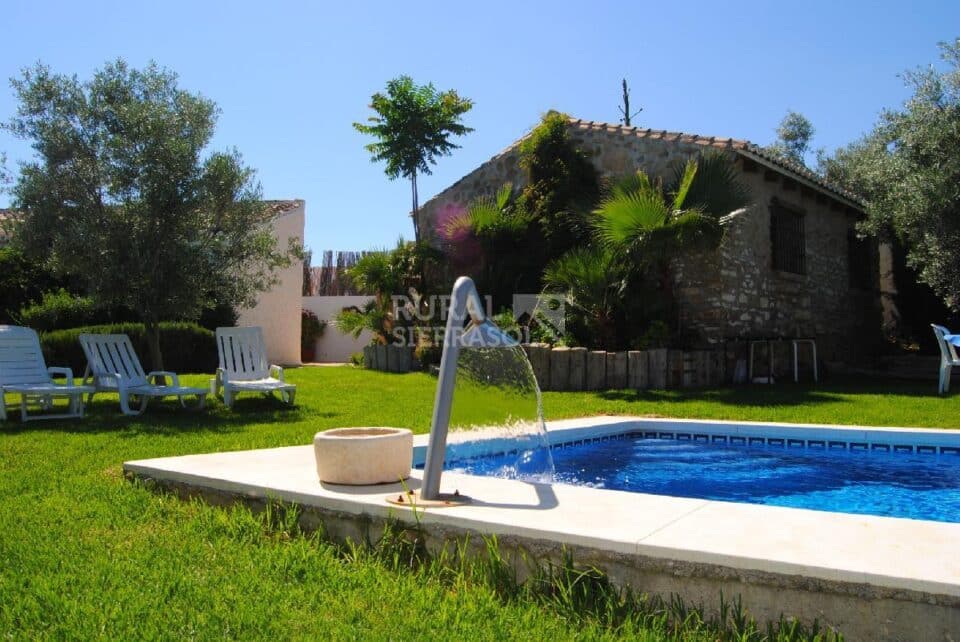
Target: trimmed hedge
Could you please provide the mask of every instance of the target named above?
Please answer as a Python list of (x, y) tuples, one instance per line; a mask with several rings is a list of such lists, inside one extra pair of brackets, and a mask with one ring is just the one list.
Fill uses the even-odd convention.
[[(164, 369), (180, 373), (215, 373), (218, 362), (214, 333), (193, 323), (177, 322), (165, 322), (160, 324), (160, 341), (164, 362)], [(79, 342), (79, 335), (85, 333), (108, 334), (125, 334), (129, 336), (146, 372), (154, 370), (150, 361), (150, 351), (146, 340), (145, 325), (138, 323), (119, 324), (82, 327), (43, 333), (40, 338), (44, 355), (48, 366), (71, 367), (76, 377), (82, 376), (86, 366), (86, 360)]]

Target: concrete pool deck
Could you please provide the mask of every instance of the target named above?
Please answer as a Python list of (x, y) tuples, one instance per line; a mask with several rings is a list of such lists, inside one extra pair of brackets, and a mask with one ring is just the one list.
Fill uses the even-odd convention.
[[(577, 563), (603, 568), (615, 582), (649, 593), (677, 593), (697, 604), (718, 605), (720, 591), (728, 598), (740, 594), (746, 607), (760, 620), (777, 618), (781, 613), (839, 628), (849, 639), (956, 639), (960, 626), (960, 523), (946, 523), (673, 497), (444, 473), (440, 490), (451, 493), (455, 490), (472, 498), (472, 504), (418, 511), (420, 523), (441, 538), (484, 533), (536, 556), (555, 558), (562, 547), (571, 552)], [(123, 467), (128, 473), (186, 493), (257, 502), (271, 499), (295, 503), (314, 513), (330, 531), (357, 532), (356, 524), (380, 523), (393, 518), (413, 523), (411, 510), (389, 505), (385, 499), (404, 493), (401, 484), (356, 487), (321, 484), (317, 479), (312, 445), (196, 455), (127, 462)], [(693, 434), (716, 434), (716, 430), (756, 432), (773, 424), (735, 424), (608, 417), (550, 423), (552, 439), (572, 439), (655, 428), (676, 431), (678, 425)], [(852, 440), (889, 438), (892, 443), (903, 442), (905, 433), (916, 443), (935, 443), (944, 431), (883, 429), (784, 427), (788, 434), (853, 435)], [(418, 489), (421, 471), (415, 471), (407, 486)], [(947, 436), (947, 443), (960, 442), (960, 433)], [(875, 437), (860, 437), (867, 430)]]

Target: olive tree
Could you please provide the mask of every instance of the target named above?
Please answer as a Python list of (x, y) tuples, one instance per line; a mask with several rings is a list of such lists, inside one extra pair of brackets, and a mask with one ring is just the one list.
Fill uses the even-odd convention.
[(117, 59), (97, 71), (89, 81), (54, 73), (41, 64), (25, 70), (12, 84), (19, 102), (17, 113), (3, 127), (32, 144), (36, 157), (23, 165), (11, 190), (14, 205), (20, 213), (14, 240), (28, 256), (59, 273), (74, 275), (100, 306), (125, 306), (137, 312), (146, 326), (153, 369), (163, 369), (158, 323), (170, 319), (193, 319), (222, 300), (237, 306), (253, 305), (257, 294), (276, 282), (275, 269), (289, 265), (299, 247), (277, 248), (269, 223), (271, 215), (260, 201), (260, 189), (237, 151), (207, 153), (219, 110), (211, 100), (178, 88), (176, 75), (152, 63), (140, 71)]
[(900, 109), (884, 111), (873, 131), (860, 140), (820, 160), (820, 170), (829, 179), (857, 192), (866, 200), (868, 217), (861, 227), (864, 232), (877, 235), (892, 235), (905, 247), (908, 264), (918, 272), (920, 280), (929, 285), (952, 310), (960, 309), (960, 159), (957, 151), (960, 147), (960, 38), (952, 43), (940, 43), (944, 68), (929, 67), (906, 73), (903, 78), (914, 93)]
[(767, 147), (767, 151), (793, 162), (801, 166), (806, 166), (805, 156), (811, 149), (811, 143), (815, 130), (811, 122), (799, 112), (789, 111), (776, 130), (778, 141)]

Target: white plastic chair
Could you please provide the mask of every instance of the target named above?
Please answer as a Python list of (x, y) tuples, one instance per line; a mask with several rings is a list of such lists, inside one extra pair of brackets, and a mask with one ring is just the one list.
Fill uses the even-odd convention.
[[(203, 408), (208, 390), (204, 388), (180, 386), (178, 375), (168, 371), (155, 371), (145, 374), (128, 336), (123, 334), (81, 334), (79, 339), (88, 362), (83, 383), (92, 383), (95, 389), (88, 398), (88, 403), (96, 392), (109, 391), (118, 393), (122, 412), (127, 415), (138, 415), (143, 413), (150, 398), (177, 397), (182, 406), (187, 407), (183, 397), (196, 396), (198, 400), (198, 408)], [(130, 403), (133, 398), (139, 398), (139, 408), (131, 409)], [(165, 378), (171, 378), (171, 383), (167, 386)]]
[(939, 371), (939, 377), (938, 394), (948, 393), (952, 367), (956, 366), (960, 366), (960, 359), (957, 355), (955, 345), (947, 338), (951, 333), (947, 328), (932, 323), (931, 326), (937, 339), (941, 355), (941, 361)]
[[(46, 367), (37, 333), (32, 329), (18, 326), (0, 325), (0, 420), (6, 420), (6, 405), (2, 393), (20, 394), (21, 420), (25, 422), (31, 420), (82, 417), (84, 411), (83, 394), (93, 392), (93, 387), (75, 385), (72, 370), (68, 368)], [(28, 406), (35, 405), (45, 411), (53, 407), (53, 397), (67, 397), (69, 401), (67, 412), (28, 416)], [(65, 384), (56, 384), (53, 375), (62, 375), (65, 379)]]
[(274, 391), (279, 392), (281, 400), (293, 405), (297, 386), (285, 382), (283, 367), (268, 363), (261, 327), (222, 327), (216, 329), (216, 337), (219, 359), (219, 364), (215, 379), (210, 382), (214, 394), (222, 394), (224, 403), (228, 408), (232, 407), (237, 394), (241, 392), (258, 392), (270, 397)]

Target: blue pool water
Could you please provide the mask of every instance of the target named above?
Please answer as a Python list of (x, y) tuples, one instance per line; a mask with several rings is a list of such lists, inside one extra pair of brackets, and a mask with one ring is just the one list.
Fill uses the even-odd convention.
[[(629, 437), (552, 449), (558, 482), (602, 488), (665, 495), (939, 521), (960, 523), (960, 458), (956, 455), (934, 455), (865, 451), (793, 449), (780, 447), (715, 444), (637, 437)], [(517, 456), (507, 454), (449, 463), (448, 470), (481, 475), (500, 475), (511, 467)]]

